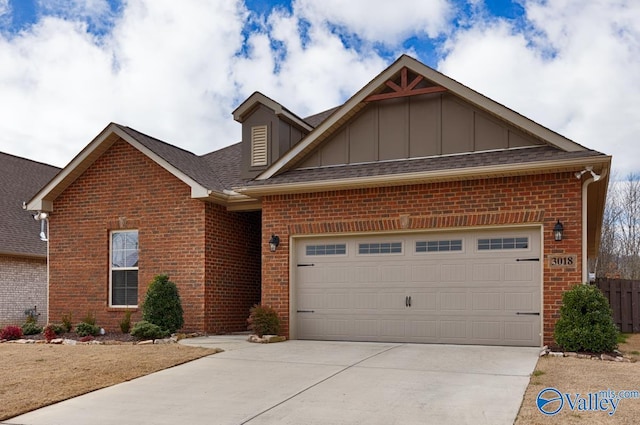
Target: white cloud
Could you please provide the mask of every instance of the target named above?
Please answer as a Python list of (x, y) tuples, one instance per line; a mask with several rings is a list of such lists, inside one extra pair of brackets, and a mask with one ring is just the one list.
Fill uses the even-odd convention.
[(531, 1), (525, 3), (529, 27), (515, 29), (510, 22), (496, 20), (492, 21), (478, 20), (469, 28), (458, 33), (447, 45), (448, 54), (438, 67), (446, 74), (540, 123), (586, 146), (614, 156), (614, 167), (625, 174), (637, 167), (635, 159), (640, 157), (640, 145), (636, 141), (640, 125), (640, 3), (601, 0), (592, 2), (565, 0), (553, 2)]
[(432, 0), (426, 1), (398, 0), (391, 2), (384, 0), (352, 0), (348, 1), (338, 0), (295, 0), (294, 5), (295, 13), (314, 23), (328, 22), (345, 28), (348, 32), (355, 33), (360, 37), (368, 41), (377, 42), (392, 45), (399, 43), (407, 37), (415, 35), (433, 38), (446, 31), (453, 9), (447, 0)]

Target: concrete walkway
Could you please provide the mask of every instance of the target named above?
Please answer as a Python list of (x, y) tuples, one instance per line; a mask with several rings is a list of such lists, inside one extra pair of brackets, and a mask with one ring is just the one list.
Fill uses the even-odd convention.
[(181, 341), (185, 344), (222, 348), (224, 352), (88, 394), (8, 420), (4, 424), (27, 425), (122, 424), (126, 423), (147, 424), (328, 424), (512, 424), (517, 414), (527, 385), (538, 358), (538, 348), (530, 348), (340, 342), (294, 341), (272, 344), (252, 344), (244, 341), (245, 336), (197, 338)]

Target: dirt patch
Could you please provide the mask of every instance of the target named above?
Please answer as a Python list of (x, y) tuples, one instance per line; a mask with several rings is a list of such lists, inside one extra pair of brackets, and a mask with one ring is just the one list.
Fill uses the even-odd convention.
[(0, 421), (48, 405), (92, 391), (129, 380), (215, 353), (216, 350), (172, 344), (150, 345), (134, 345), (129, 343), (114, 345), (82, 345), (16, 344), (2, 343), (0, 347), (0, 356), (4, 365), (0, 382)]
[[(539, 360), (530, 381), (515, 425), (546, 424), (637, 424), (640, 417), (640, 398), (631, 398), (620, 400), (615, 413), (609, 416), (610, 409), (603, 411), (572, 410), (567, 401), (556, 415), (548, 416), (541, 413), (536, 406), (536, 400), (540, 391), (546, 388), (556, 388), (561, 394), (569, 393), (572, 401), (576, 401), (576, 394), (586, 397), (588, 393), (612, 390), (616, 392), (624, 390), (640, 391), (640, 362), (625, 363), (566, 357), (544, 357)], [(634, 360), (640, 360), (640, 334), (630, 335), (625, 344), (620, 344), (619, 350)]]

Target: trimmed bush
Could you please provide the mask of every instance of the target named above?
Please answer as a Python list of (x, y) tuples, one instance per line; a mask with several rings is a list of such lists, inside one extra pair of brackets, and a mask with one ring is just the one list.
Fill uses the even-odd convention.
[(596, 286), (590, 285), (578, 285), (563, 294), (563, 304), (560, 310), (560, 318), (555, 326), (554, 337), (559, 346), (568, 351), (583, 351), (596, 353), (611, 352), (617, 347), (617, 337), (619, 332), (612, 319), (612, 311), (606, 298)]
[(50, 324), (45, 327), (45, 328), (43, 333), (46, 341), (48, 344), (50, 342), (57, 337), (58, 333), (55, 330), (55, 325), (51, 324)]
[(169, 277), (165, 273), (155, 277), (148, 289), (146, 295), (142, 308), (143, 315), (142, 316), (143, 320), (152, 323), (169, 332), (173, 333), (184, 325), (183, 311), (179, 294), (177, 287), (173, 282), (169, 281)]
[(164, 330), (157, 325), (144, 320), (139, 322), (134, 325), (132, 330), (131, 335), (139, 339), (159, 339), (167, 337), (169, 334), (169, 332)]
[(100, 327), (94, 324), (92, 324), (85, 322), (80, 322), (76, 327), (76, 334), (81, 337), (90, 336), (97, 336), (100, 332)]
[(248, 319), (248, 329), (253, 333), (261, 337), (265, 335), (277, 335), (279, 331), (280, 327), (279, 317), (274, 309), (268, 306), (254, 305), (250, 310), (250, 315)]
[(4, 328), (0, 332), (0, 339), (7, 340), (16, 340), (22, 338), (23, 334), (21, 327), (9, 325)]
[(40, 334), (43, 330), (43, 328), (33, 321), (27, 321), (22, 325), (22, 329), (23, 335), (33, 335)]

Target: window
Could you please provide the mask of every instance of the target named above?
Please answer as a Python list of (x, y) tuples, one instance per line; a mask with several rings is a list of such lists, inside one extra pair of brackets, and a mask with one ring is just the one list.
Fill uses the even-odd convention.
[(478, 239), (478, 250), (497, 250), (520, 249), (528, 249), (528, 237), (511, 237), (509, 238), (496, 238)]
[(389, 243), (360, 243), (358, 253), (361, 254), (381, 254), (402, 253), (402, 242), (391, 242)]
[(342, 255), (346, 254), (346, 244), (328, 244), (324, 245), (306, 245), (306, 256), (332, 255)]
[(110, 267), (111, 271), (110, 282), (110, 306), (137, 306), (138, 302), (138, 230), (128, 230), (126, 231), (113, 231), (111, 234), (110, 258), (111, 256)]
[(267, 125), (257, 126), (251, 127), (251, 166), (266, 166), (268, 163), (268, 148)]
[(458, 251), (462, 251), (462, 239), (457, 239), (455, 240), (426, 241), (417, 241), (416, 244), (415, 250), (417, 253), (422, 252), (443, 252)]

